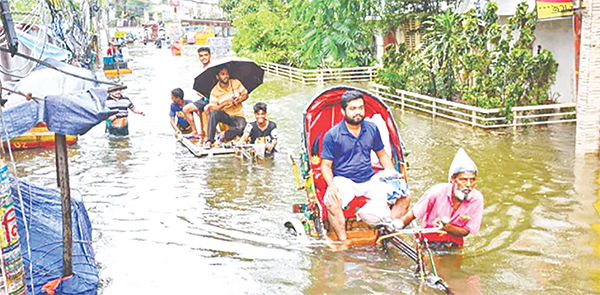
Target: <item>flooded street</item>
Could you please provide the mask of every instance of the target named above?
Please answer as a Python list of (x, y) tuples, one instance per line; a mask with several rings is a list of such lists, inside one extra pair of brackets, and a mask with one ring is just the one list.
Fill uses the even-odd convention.
[[(294, 84), (267, 75), (264, 82), (244, 104), (247, 119), (253, 120), (251, 106), (258, 101), (267, 102), (269, 117), (278, 124), (280, 152), (272, 162), (255, 163), (232, 157), (196, 158), (174, 138), (168, 115), (171, 89), (182, 87), (188, 100), (197, 100), (191, 86), (202, 66), (195, 56), (172, 57), (169, 50), (141, 46), (131, 48), (133, 74), (122, 78), (128, 89), (122, 91), (146, 116), (130, 113), (129, 137), (117, 139), (104, 135), (104, 124), (98, 125), (68, 149), (71, 187), (81, 190), (93, 227), (94, 245), (101, 283), (99, 294), (440, 294), (438, 290), (421, 288), (410, 263), (398, 252), (387, 257), (378, 249), (352, 249), (343, 253), (329, 251), (320, 242), (300, 243), (285, 231), (282, 223), (292, 215), (292, 205), (304, 201), (304, 192), (296, 190), (293, 174), (285, 154), (299, 152), (303, 109), (306, 103), (324, 88)], [(457, 294), (600, 294), (600, 209), (597, 156), (579, 162), (574, 159), (575, 127), (570, 125), (526, 129), (522, 132), (481, 130), (394, 109), (394, 116), (410, 154), (409, 182), (415, 200), (431, 185), (446, 180), (450, 163), (458, 147), (464, 147), (479, 168), (478, 187), (486, 199), (481, 235), (467, 237), (464, 249), (458, 254), (439, 257), (437, 264), (440, 274)], [(54, 149), (16, 152), (17, 177), (52, 187), (56, 185)]]

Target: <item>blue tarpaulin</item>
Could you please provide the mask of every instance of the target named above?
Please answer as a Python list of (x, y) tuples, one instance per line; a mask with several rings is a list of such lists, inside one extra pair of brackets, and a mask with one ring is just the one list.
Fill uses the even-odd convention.
[[(29, 294), (47, 294), (40, 288), (46, 283), (55, 279), (62, 277), (63, 253), (62, 220), (61, 197), (60, 190), (41, 187), (11, 177), (11, 191), (16, 213), (23, 261)], [(72, 257), (73, 277), (60, 283), (56, 294), (73, 295), (96, 295), (99, 279), (92, 246), (92, 227), (79, 191), (72, 189), (71, 194), (72, 225), (73, 237), (73, 253)], [(28, 224), (31, 255), (29, 253), (22, 211), (24, 211)], [(17, 189), (17, 181), (20, 188), (23, 202), (22, 208)], [(32, 281), (30, 268), (33, 274), (33, 286), (36, 292), (32, 292)]]
[[(10, 139), (27, 132), (39, 122), (46, 122), (49, 130), (53, 132), (68, 135), (81, 135), (116, 112), (108, 109), (105, 104), (108, 95), (107, 88), (97, 87), (96, 83), (68, 75), (39, 64), (28, 76), (17, 82), (5, 83), (3, 87), (24, 93), (30, 93), (41, 100), (26, 100), (24, 96), (13, 94), (3, 96), (7, 101), (3, 109), (4, 120), (0, 121), (1, 139), (5, 141), (7, 132)], [(17, 218), (17, 225), (29, 294), (47, 294), (41, 289), (44, 284), (62, 277), (63, 251), (61, 194), (59, 190), (41, 187), (11, 178), (11, 191)], [(91, 224), (84, 206), (81, 194), (75, 190), (71, 190), (71, 204), (73, 229), (73, 253), (72, 258), (73, 276), (59, 284), (56, 294), (91, 295), (96, 294), (99, 281), (99, 277), (92, 248)], [(51, 59), (45, 61), (64, 71), (88, 78), (96, 79), (95, 75), (88, 70), (71, 66)], [(17, 188), (17, 183), (20, 188), (22, 199), (21, 203)], [(28, 232), (25, 227), (26, 220)]]
[[(4, 108), (4, 113), (6, 128), (0, 120), (0, 126), (2, 141), (6, 141), (5, 128), (8, 133), (8, 137), (11, 139), (28, 131), (38, 123), (43, 121), (47, 123), (49, 130), (56, 133), (68, 135), (83, 135), (94, 126), (103, 121), (115, 112), (108, 109), (105, 105), (107, 95), (107, 87), (97, 87), (96, 83), (80, 79), (40, 65), (26, 77), (17, 82), (4, 85), (4, 87), (24, 93), (31, 93), (35, 97), (44, 99), (37, 102), (33, 100), (28, 101), (22, 96), (13, 94), (4, 96), (8, 101)], [(48, 58), (46, 61), (65, 71), (89, 78), (96, 78), (92, 72), (88, 70), (71, 66)]]
[(71, 53), (64, 49), (50, 43), (37, 37), (21, 31), (20, 30), (16, 30), (19, 42), (24, 46), (31, 50), (34, 57), (43, 60), (47, 58), (51, 58), (62, 61), (69, 59), (71, 57)]

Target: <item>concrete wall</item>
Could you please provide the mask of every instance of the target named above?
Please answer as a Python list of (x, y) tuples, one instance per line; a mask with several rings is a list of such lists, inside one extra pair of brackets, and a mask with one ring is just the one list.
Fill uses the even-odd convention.
[[(538, 45), (552, 52), (554, 58), (558, 64), (555, 83), (550, 90), (550, 95), (559, 95), (558, 100), (559, 103), (573, 102), (576, 100), (575, 95), (575, 53), (574, 42), (573, 21), (571, 17), (565, 18), (542, 21), (538, 21), (534, 34), (536, 38), (533, 48), (533, 54), (537, 54)], [(499, 16), (499, 24), (507, 24), (508, 16)], [(515, 41), (518, 37), (518, 32), (512, 37)]]
[(575, 52), (574, 43), (573, 22), (572, 17), (545, 21), (539, 21), (536, 26), (535, 35), (537, 39), (534, 45), (534, 53), (535, 55), (539, 44), (544, 49), (550, 50), (558, 64), (556, 79), (555, 83), (551, 88), (551, 93), (560, 93), (559, 102), (572, 102), (576, 100), (575, 95)]
[(586, 8), (582, 13), (582, 18), (583, 22), (582, 27), (580, 65), (580, 70), (579, 91), (577, 101), (577, 116), (576, 145), (575, 149), (577, 155), (590, 154), (598, 154), (600, 147), (600, 40), (600, 0), (586, 0)]

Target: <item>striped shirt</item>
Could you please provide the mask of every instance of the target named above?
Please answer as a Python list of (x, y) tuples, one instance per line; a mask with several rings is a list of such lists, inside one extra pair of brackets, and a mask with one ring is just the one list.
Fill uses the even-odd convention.
[(130, 99), (124, 96), (119, 97), (121, 98), (116, 99), (112, 97), (108, 96), (110, 97), (106, 100), (106, 105), (109, 109), (114, 110), (118, 110), (118, 113), (116, 115), (117, 118), (127, 117), (128, 115), (128, 109), (133, 109), (134, 106)]

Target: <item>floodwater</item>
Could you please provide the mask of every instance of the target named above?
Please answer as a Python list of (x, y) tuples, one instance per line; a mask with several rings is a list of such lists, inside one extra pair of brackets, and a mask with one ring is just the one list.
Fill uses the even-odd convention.
[[(101, 123), (70, 148), (69, 166), (71, 187), (81, 190), (93, 225), (94, 245), (101, 282), (99, 295), (126, 294), (443, 294), (438, 290), (422, 287), (412, 273), (413, 268), (400, 253), (392, 252), (389, 257), (374, 248), (351, 249), (345, 252), (331, 252), (320, 242), (297, 242), (283, 227), (284, 220), (293, 217), (292, 205), (303, 201), (304, 193), (296, 190), (292, 170), (284, 155), (300, 151), (301, 118), (304, 105), (324, 88), (294, 84), (269, 76), (244, 105), (249, 117), (252, 103), (263, 101), (269, 105), (269, 118), (277, 122), (280, 136), (279, 153), (273, 162), (255, 163), (231, 157), (195, 158), (174, 139), (168, 116), (171, 89), (182, 86), (188, 99), (197, 99), (191, 88), (193, 79), (201, 67), (195, 56), (172, 57), (167, 49), (160, 50), (149, 47), (133, 47), (132, 75), (122, 78), (128, 87), (124, 92), (147, 116), (130, 115), (130, 137), (118, 139), (106, 137)], [(437, 263), (439, 273), (457, 294), (600, 294), (600, 211), (597, 156), (576, 161), (574, 155), (575, 125), (566, 125), (526, 129), (518, 134), (511, 131), (484, 131), (395, 109), (395, 118), (407, 146), (412, 152), (410, 156), (409, 182), (416, 200), (430, 185), (447, 180), (447, 170), (457, 148), (464, 147), (480, 168), (477, 187), (483, 192), (486, 202), (481, 234), (467, 237), (464, 249), (457, 254), (440, 256)], [(56, 186), (53, 150), (16, 152), (17, 176), (47, 186)]]

